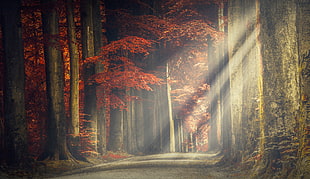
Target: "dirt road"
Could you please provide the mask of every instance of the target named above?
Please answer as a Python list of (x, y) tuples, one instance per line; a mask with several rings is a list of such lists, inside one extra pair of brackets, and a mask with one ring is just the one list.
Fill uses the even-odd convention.
[(120, 161), (103, 164), (82, 169), (75, 171), (70, 171), (61, 176), (55, 178), (61, 179), (91, 179), (203, 179), (208, 178), (212, 179), (241, 178), (250, 178), (236, 171), (218, 166), (215, 165), (222, 157), (216, 154), (174, 153), (170, 153), (168, 154), (159, 154), (155, 155), (134, 157)]

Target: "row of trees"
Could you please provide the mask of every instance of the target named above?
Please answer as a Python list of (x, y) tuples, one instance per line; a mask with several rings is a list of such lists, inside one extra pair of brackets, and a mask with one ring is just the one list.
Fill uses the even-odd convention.
[[(3, 39), (1, 68), (5, 69), (1, 81), (1, 127), (1, 152), (1, 160), (6, 160), (8, 165), (22, 165), (31, 155), (36, 159), (66, 160), (71, 159), (82, 159), (86, 156), (95, 156), (104, 155), (107, 150), (133, 153), (146, 152), (166, 152), (175, 150), (175, 128), (178, 136), (182, 130), (175, 126), (172, 117), (178, 115), (184, 125), (188, 124), (188, 133), (198, 129), (191, 129), (191, 117), (198, 118), (200, 127), (207, 124), (207, 100), (205, 95), (209, 88), (205, 79), (206, 61), (207, 35), (213, 41), (218, 41), (222, 34), (215, 29), (216, 17), (212, 16), (213, 12), (210, 7), (216, 10), (219, 6), (217, 1), (193, 1), (189, 0), (177, 1), (115, 1), (57, 0), (25, 1), (3, 1), (1, 7), (1, 34)], [(185, 69), (194, 67), (199, 71), (199, 78), (193, 78), (194, 74)], [(173, 91), (173, 103), (170, 97), (170, 84)], [(184, 139), (177, 139), (180, 146)], [(188, 79), (190, 82), (187, 86), (184, 79)], [(193, 106), (201, 106), (194, 110)], [(189, 92), (193, 94), (186, 97)]]
[(254, 178), (307, 178), (309, 174), (309, 114), (308, 110), (309, 99), (303, 97), (309, 95), (309, 78), (307, 74), (309, 61), (309, 36), (310, 28), (305, 24), (309, 24), (310, 17), (309, 10), (310, 6), (309, 1), (299, 0), (278, 1), (258, 0), (254, 1), (248, 0), (235, 0), (228, 2), (228, 48), (229, 64), (228, 62), (230, 92), (225, 94), (230, 102), (230, 115), (223, 118), (227, 123), (223, 124), (228, 133), (229, 158), (247, 168), (252, 168)]

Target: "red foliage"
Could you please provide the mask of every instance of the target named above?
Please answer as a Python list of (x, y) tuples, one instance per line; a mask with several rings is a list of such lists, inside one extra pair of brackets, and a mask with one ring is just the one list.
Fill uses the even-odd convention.
[(171, 91), (175, 109), (179, 117), (182, 118), (185, 126), (186, 132), (195, 133), (197, 142), (197, 151), (206, 151), (208, 147), (209, 116), (208, 111), (209, 102), (208, 95), (210, 87), (206, 82), (206, 80), (208, 73), (208, 60), (213, 60), (207, 58), (207, 37), (210, 36), (212, 41), (216, 43), (220, 42), (223, 38), (224, 34), (218, 31), (217, 18), (217, 9), (222, 8), (225, 1), (217, 0), (170, 0), (163, 3), (164, 17), (170, 24), (174, 24), (162, 34), (162, 38), (169, 42), (170, 48), (174, 48), (179, 53), (171, 55), (170, 62), (171, 71), (170, 71), (172, 91)]
[[(210, 35), (214, 41), (220, 40), (223, 34), (216, 30), (216, 25), (206, 17), (205, 9), (200, 8), (210, 4), (221, 5), (220, 0), (169, 0), (162, 2), (163, 13), (159, 16), (151, 15), (145, 15), (135, 16), (125, 11), (115, 10), (108, 12), (116, 19), (114, 24), (118, 31), (119, 40), (111, 42), (103, 47), (100, 55), (88, 58), (84, 63), (102, 63), (104, 67), (103, 71), (91, 77), (86, 83), (96, 83), (97, 87), (98, 107), (106, 106), (108, 120), (110, 107), (125, 109), (127, 102), (133, 98), (123, 93), (117, 95), (110, 93), (115, 88), (126, 90), (131, 87), (140, 90), (152, 90), (153, 85), (159, 85), (164, 82), (155, 75), (144, 70), (141, 66), (152, 52), (155, 45), (160, 45), (162, 56), (170, 56), (171, 69), (170, 80), (175, 109), (179, 111), (179, 115), (184, 116), (187, 130), (192, 132), (196, 131), (200, 141), (204, 141), (208, 128), (206, 121), (208, 120), (207, 114), (208, 102), (206, 98), (209, 87), (204, 81), (207, 64), (205, 50), (207, 46), (205, 42), (206, 35)], [(41, 11), (50, 9), (50, 4), (41, 6), (39, 1), (23, 0), (22, 20), (24, 47), (26, 82), (26, 108), (29, 134), (30, 152), (35, 156), (39, 154), (45, 141), (45, 125), (47, 118), (47, 109), (45, 67), (43, 52), (44, 39), (42, 30)], [(57, 38), (57, 44), (48, 44), (57, 46), (63, 53), (64, 64), (65, 94), (66, 111), (68, 112), (70, 87), (68, 42), (64, 1), (59, 1), (54, 7), (58, 10), (60, 17), (60, 34), (49, 38)], [(88, 139), (91, 134), (85, 126), (84, 116), (81, 112), (80, 131), (81, 139), (84, 147), (82, 152), (87, 153), (94, 151), (86, 144), (93, 142)], [(75, 16), (76, 25), (80, 25), (78, 1), (76, 1)], [(77, 28), (77, 42), (80, 46), (81, 30)], [(175, 49), (183, 48), (182, 52), (176, 55), (172, 54)], [(82, 95), (84, 84), (81, 80), (80, 86)], [(80, 102), (81, 111), (83, 107), (82, 96)], [(207, 144), (202, 142), (200, 151)], [(121, 157), (110, 154), (112, 158)]]
[(46, 136), (45, 131), (45, 125), (47, 117), (47, 108), (46, 89), (45, 68), (45, 64), (43, 56), (43, 37), (41, 17), (41, 12), (36, 3), (29, 3), (25, 2), (25, 5), (22, 11), (21, 17), (23, 30), (24, 51), (25, 65), (25, 73), (26, 77), (25, 86), (25, 93), (26, 113), (28, 126), (29, 142), (29, 150), (31, 155), (36, 156), (41, 153), (42, 148), (44, 144)]
[[(116, 20), (111, 25), (119, 34), (119, 36), (123, 37), (128, 35), (141, 37), (154, 40), (163, 47), (160, 53), (169, 60), (170, 72), (170, 77), (169, 81), (172, 87), (172, 96), (174, 103), (174, 109), (178, 115), (184, 119), (186, 126), (187, 132), (197, 131), (205, 140), (207, 136), (207, 127), (204, 128), (199, 125), (207, 126), (208, 116), (207, 110), (209, 105), (208, 96), (209, 85), (205, 83), (208, 66), (206, 50), (207, 49), (206, 38), (209, 35), (214, 42), (219, 42), (225, 35), (217, 30), (217, 16), (211, 17), (212, 14), (216, 14), (217, 7), (223, 8), (223, 4), (227, 0), (169, 0), (159, 2), (161, 6), (161, 12), (160, 16), (150, 15), (146, 15), (134, 16), (124, 10), (113, 10), (108, 13)], [(108, 76), (106, 73), (100, 76)], [(156, 15), (156, 10), (152, 9)], [(108, 81), (98, 81), (104, 83)]]
[(100, 55), (88, 58), (86, 63), (93, 63), (98, 62), (102, 63), (104, 67), (103, 71), (98, 73), (94, 75), (89, 79), (89, 83), (94, 83), (105, 86), (101, 89), (105, 90), (106, 95), (105, 99), (98, 99), (101, 101), (109, 98), (110, 103), (111, 107), (124, 109), (126, 106), (126, 95), (117, 96), (110, 91), (115, 88), (120, 89), (124, 89), (133, 88), (139, 90), (143, 89), (146, 90), (151, 91), (152, 89), (150, 85), (159, 85), (162, 83), (162, 79), (159, 78), (152, 74), (144, 72), (144, 70), (136, 65), (134, 61), (138, 59), (143, 59), (149, 54), (149, 50), (151, 46), (152, 42), (148, 40), (138, 37), (133, 36), (129, 36), (113, 42), (103, 47)]

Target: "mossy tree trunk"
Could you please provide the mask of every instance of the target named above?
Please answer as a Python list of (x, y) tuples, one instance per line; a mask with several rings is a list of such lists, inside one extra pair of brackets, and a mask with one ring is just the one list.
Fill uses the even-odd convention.
[[(298, 112), (300, 107), (299, 101), (300, 97), (300, 85), (298, 67), (298, 57), (296, 19), (296, 6), (295, 1), (289, 0), (284, 2), (279, 0), (270, 2), (271, 1), (263, 0), (260, 3), (260, 14), (261, 30), (260, 37), (262, 45), (261, 48), (263, 75), (262, 91), (263, 99), (263, 112), (264, 128), (263, 128), (265, 136), (264, 141), (264, 150), (263, 161), (267, 171), (275, 172), (276, 171), (288, 172), (292, 169), (291, 165), (294, 160), (286, 160), (296, 155), (298, 144), (296, 131), (297, 127)], [(287, 151), (292, 150), (291, 153)]]
[(309, 8), (310, 10), (310, 5), (309, 1), (305, 0), (297, 0), (297, 24), (299, 55), (300, 82), (301, 92), (300, 112), (299, 123), (298, 127), (300, 144), (299, 145), (297, 166), (296, 167), (296, 173), (302, 174), (301, 176), (310, 176), (310, 147), (309, 149), (310, 141), (310, 107), (310, 35), (309, 37), (310, 31), (310, 13)]

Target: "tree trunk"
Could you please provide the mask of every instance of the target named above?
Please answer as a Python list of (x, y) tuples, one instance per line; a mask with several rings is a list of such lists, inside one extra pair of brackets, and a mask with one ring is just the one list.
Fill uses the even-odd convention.
[(42, 10), (43, 32), (46, 38), (44, 46), (44, 52), (46, 64), (47, 89), (48, 107), (48, 114), (49, 118), (47, 124), (47, 141), (44, 152), (38, 159), (64, 160), (69, 159), (71, 155), (70, 154), (67, 149), (66, 138), (66, 122), (64, 100), (64, 91), (63, 66), (63, 62), (61, 57), (61, 53), (58, 46), (59, 42), (53, 37), (59, 35), (58, 24), (58, 15), (55, 7), (57, 3), (57, 0), (44, 0), (41, 2), (51, 5), (50, 10)]
[(263, 113), (264, 129), (264, 139), (261, 139), (264, 144), (264, 151), (263, 160), (267, 173), (274, 173), (278, 171), (286, 172), (291, 170), (292, 161), (282, 162), (281, 160), (285, 158), (290, 158), (294, 157), (294, 152), (288, 153), (284, 151), (298, 147), (293, 145), (297, 143), (296, 129), (298, 113), (300, 106), (299, 102), (300, 96), (300, 88), (299, 79), (297, 38), (296, 19), (296, 1), (290, 0), (284, 2), (279, 0), (273, 1), (262, 0), (260, 4), (260, 14), (261, 30), (260, 37), (262, 45), (261, 49), (263, 73), (262, 74), (263, 81), (262, 85), (263, 107)]
[(310, 150), (309, 148), (310, 140), (310, 132), (310, 87), (309, 89), (310, 83), (310, 35), (309, 37), (310, 31), (310, 26), (306, 24), (310, 24), (310, 10), (309, 12), (310, 6), (309, 1), (305, 0), (298, 0), (297, 7), (297, 26), (299, 50), (299, 62), (301, 89), (301, 107), (300, 111), (301, 111), (298, 130), (299, 132), (299, 138), (300, 142), (297, 156), (298, 158), (297, 166), (295, 170), (299, 173), (306, 174), (307, 170), (310, 168), (309, 164), (310, 158), (310, 154), (309, 156)]
[(69, 42), (70, 64), (70, 122), (69, 126), (70, 142), (71, 151), (74, 155), (75, 156), (80, 155), (78, 154), (80, 142), (79, 135), (80, 131), (79, 130), (79, 108), (80, 110), (79, 103), (79, 56), (77, 43), (76, 38), (74, 18), (73, 11), (73, 7), (72, 0), (67, 0), (67, 18), (68, 30)]
[(97, 98), (97, 106), (98, 124), (97, 128), (98, 134), (97, 136), (98, 140), (98, 145), (97, 143), (98, 152), (100, 155), (104, 155), (106, 153), (107, 147), (107, 138), (106, 113), (106, 107), (105, 103), (106, 97), (106, 92), (104, 87), (103, 86), (99, 86), (101, 87), (98, 87), (96, 92), (98, 96), (102, 96), (103, 97), (99, 99), (103, 101), (99, 101)]
[(169, 122), (167, 119), (168, 108), (162, 109), (163, 101), (167, 100), (166, 99), (167, 91), (166, 92), (165, 87), (164, 85), (162, 86), (156, 87), (154, 92), (155, 94), (154, 105), (155, 113), (153, 121), (154, 134), (153, 134), (155, 138), (154, 148), (156, 148), (155, 152), (158, 153), (163, 153), (169, 152), (170, 143), (169, 142)]
[(210, 103), (209, 109), (211, 117), (210, 120), (210, 130), (208, 136), (208, 143), (209, 145), (208, 150), (210, 151), (214, 151), (218, 149), (218, 144), (219, 146), (217, 135), (217, 126), (219, 114), (218, 108), (218, 104), (219, 98), (218, 100), (219, 94), (219, 79), (220, 75), (219, 70), (219, 60), (221, 59), (218, 59), (215, 53), (215, 48), (210, 36), (208, 36), (208, 41), (207, 39), (208, 47), (208, 68), (209, 72), (208, 77), (209, 79), (207, 80), (210, 87), (209, 97)]
[[(98, 153), (97, 146), (98, 139), (97, 138), (97, 121), (98, 123), (97, 116), (97, 101), (96, 87), (94, 82), (88, 81), (90, 77), (95, 74), (96, 69), (95, 68), (95, 64), (85, 64), (84, 68), (84, 110), (86, 115), (86, 119), (89, 123), (88, 130), (92, 131), (90, 137), (91, 143), (89, 144), (93, 151), (95, 155)], [(85, 58), (91, 57), (95, 55), (94, 42), (94, 35), (93, 8), (93, 4), (86, 0), (81, 0), (81, 12), (82, 34), (82, 57), (85, 62)]]
[(261, 121), (259, 119), (259, 107), (260, 103), (259, 96), (260, 62), (260, 58), (258, 50), (259, 47), (257, 37), (258, 33), (256, 5), (254, 1), (248, 0), (237, 1), (231, 2), (229, 8), (230, 21), (235, 23), (230, 23), (228, 26), (230, 36), (228, 37), (229, 45), (230, 66), (231, 80), (230, 79), (231, 85), (232, 127), (233, 141), (235, 145), (232, 148), (233, 160), (238, 161), (249, 158), (253, 155), (258, 154), (259, 142), (258, 138), (264, 134), (260, 134)]
[[(108, 150), (110, 151), (117, 152), (121, 151), (122, 153), (124, 150), (124, 132), (123, 134), (124, 128), (124, 115), (122, 110), (118, 109), (111, 109), (110, 126), (110, 132), (108, 146)], [(117, 89), (112, 92), (116, 95), (118, 95), (117, 93)]]
[[(124, 138), (126, 142), (125, 145), (125, 151), (132, 154), (137, 153), (137, 145), (136, 122), (137, 124), (136, 115), (136, 101), (134, 100), (130, 100), (132, 101), (128, 101), (127, 111), (125, 111), (124, 124)], [(128, 96), (136, 96), (135, 91), (135, 89), (131, 89), (127, 91), (126, 90)]]
[[(104, 88), (99, 88), (96, 89), (97, 99), (97, 122), (98, 120), (97, 129), (97, 138), (98, 142), (97, 146), (99, 154), (104, 155), (106, 152), (107, 143), (106, 142), (106, 106), (104, 105), (105, 101), (104, 102), (106, 94), (105, 93)], [(107, 37), (102, 32), (103, 27), (102, 23), (102, 19), (106, 16), (102, 16), (100, 6), (101, 8), (101, 1), (99, 0), (92, 0), (93, 6), (93, 18), (94, 24), (93, 22), (94, 28), (93, 26), (94, 34), (94, 55), (100, 55), (101, 50), (101, 46), (102, 47), (107, 44)], [(103, 66), (101, 62), (97, 62), (96, 65), (95, 69), (95, 73), (99, 73), (103, 71)], [(104, 101), (99, 101), (99, 100), (100, 93), (102, 97), (103, 95), (103, 100), (101, 97), (100, 99)], [(104, 85), (106, 84), (101, 84)]]
[(168, 112), (169, 130), (169, 152), (175, 152), (175, 133), (173, 115), (172, 110), (171, 93), (170, 95), (171, 88), (169, 82), (169, 62), (167, 62), (166, 65), (166, 74), (167, 82), (166, 80), (167, 85), (166, 86), (167, 98)]
[(145, 149), (144, 146), (145, 141), (144, 140), (145, 135), (144, 134), (144, 121), (145, 119), (143, 113), (142, 91), (136, 91), (137, 96), (141, 98), (142, 99), (135, 102), (135, 106), (136, 112), (135, 110), (136, 116), (135, 114), (136, 120), (136, 126), (135, 130), (137, 143), (137, 150), (139, 153), (143, 153)]
[[(219, 70), (218, 79), (218, 109), (217, 128), (217, 132), (218, 150), (222, 150), (223, 145), (222, 134), (222, 128), (224, 118), (226, 114), (224, 114), (224, 110), (223, 109), (225, 108), (224, 104), (226, 103), (222, 93), (223, 93), (223, 88), (225, 88), (225, 82), (229, 80), (225, 75), (225, 70), (226, 72), (227, 67), (224, 63), (226, 59), (226, 55), (225, 55), (227, 52), (225, 48), (225, 38), (224, 36), (224, 40), (218, 44), (217, 49), (217, 54)], [(225, 33), (225, 24), (224, 20), (225, 14), (225, 4), (222, 0), (218, 8), (218, 30), (221, 32)]]
[(243, 106), (242, 113), (242, 122), (241, 127), (243, 131), (241, 140), (243, 145), (242, 150), (242, 158), (248, 158), (248, 156), (251, 156), (256, 153), (259, 146), (259, 140), (256, 139), (260, 137), (260, 128), (257, 126), (260, 126), (260, 121), (255, 119), (259, 119), (259, 85), (258, 87), (261, 72), (260, 71), (260, 57), (256, 54), (259, 54), (257, 48), (258, 50), (257, 37), (258, 33), (257, 24), (256, 3), (251, 0), (245, 0), (243, 3), (243, 25), (245, 29), (244, 34), (245, 38), (246, 38), (243, 45), (245, 49), (244, 56), (242, 63), (243, 87), (242, 102)]
[[(220, 92), (221, 113), (222, 123), (221, 129), (222, 151), (225, 155), (224, 154), (224, 158), (230, 158), (231, 151), (232, 137), (231, 113), (231, 105), (230, 84), (230, 77), (228, 51), (228, 38), (224, 36), (223, 48), (224, 52), (223, 59), (220, 63), (222, 63), (220, 65), (222, 68), (222, 76)], [(228, 3), (224, 3), (224, 10), (223, 14), (228, 17)], [(225, 32), (228, 32), (227, 28), (225, 28)]]
[(243, 134), (242, 124), (242, 112), (243, 108), (242, 99), (243, 89), (242, 62), (246, 53), (244, 49), (245, 47), (244, 43), (246, 39), (245, 35), (246, 27), (244, 26), (243, 15), (243, 11), (242, 13), (243, 7), (243, 0), (237, 0), (233, 1), (229, 1), (229, 14), (228, 34), (233, 34), (228, 37), (229, 59), (230, 83), (231, 107), (231, 111), (232, 111), (231, 115), (232, 135), (232, 150), (234, 160), (240, 160), (241, 158), (243, 148), (243, 144), (241, 140)]
[(25, 80), (24, 63), (21, 24), (20, 14), (21, 6), (21, 1), (3, 1), (1, 4), (1, 23), (3, 35), (4, 59), (5, 66), (4, 77), (4, 119), (5, 133), (6, 157), (6, 161), (9, 166), (25, 167), (25, 160), (28, 156), (27, 137), (27, 127), (25, 109), (24, 91), (25, 89)]
[(304, 41), (298, 41), (298, 18), (296, 1), (269, 1), (263, 0), (254, 2), (249, 0), (237, 0), (235, 1), (229, 1), (229, 37), (230, 71), (231, 83), (232, 127), (233, 131), (232, 142), (232, 154), (235, 161), (243, 160), (242, 162), (247, 164), (258, 160), (257, 167), (255, 175), (262, 177), (261, 174), (266, 177), (272, 174), (283, 178), (292, 171), (299, 145), (298, 138), (296, 131), (299, 125), (305, 124), (297, 120), (300, 116), (299, 110), (302, 109), (300, 101), (300, 70), (298, 69), (299, 59), (298, 43), (303, 43)]
[(148, 91), (143, 91), (143, 100), (144, 98), (143, 105), (143, 124), (144, 146), (144, 150), (143, 152), (147, 154), (154, 153), (156, 145), (155, 139), (155, 135), (156, 135), (154, 130), (156, 126), (154, 125), (155, 113), (156, 108), (155, 105), (155, 90), (153, 93)]

